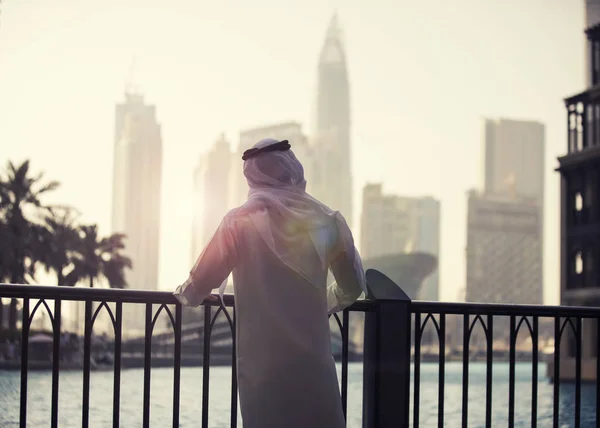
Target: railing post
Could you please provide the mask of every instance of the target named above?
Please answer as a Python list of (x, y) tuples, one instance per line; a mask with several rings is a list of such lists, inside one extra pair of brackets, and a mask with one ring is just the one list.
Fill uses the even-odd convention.
[(410, 307), (412, 301), (390, 278), (375, 270), (368, 270), (366, 274), (369, 293), (368, 299), (377, 300), (376, 311), (365, 313), (363, 388), (363, 428), (407, 427), (409, 423), (410, 395), (411, 315)]

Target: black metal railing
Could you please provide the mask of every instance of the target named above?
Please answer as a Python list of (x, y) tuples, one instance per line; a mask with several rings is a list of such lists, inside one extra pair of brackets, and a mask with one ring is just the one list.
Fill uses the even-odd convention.
[[(19, 423), (21, 427), (27, 426), (29, 358), (29, 338), (33, 318), (40, 309), (45, 309), (50, 321), (52, 336), (51, 367), (52, 374), (50, 427), (59, 426), (58, 411), (61, 355), (62, 307), (65, 302), (84, 302), (85, 306), (83, 337), (83, 389), (81, 411), (82, 427), (90, 427), (90, 374), (92, 370), (92, 338), (94, 325), (103, 308), (107, 313), (114, 332), (114, 348), (112, 423), (114, 427), (120, 426), (121, 382), (123, 339), (123, 304), (145, 305), (143, 375), (143, 396), (142, 423), (145, 428), (150, 425), (150, 399), (152, 364), (152, 337), (160, 314), (164, 311), (167, 315), (173, 331), (173, 404), (172, 427), (178, 427), (180, 423), (182, 336), (182, 306), (170, 292), (133, 290), (75, 288), (64, 287), (0, 284), (0, 298), (21, 300), (20, 370), (21, 374)], [(202, 360), (202, 394), (201, 427), (209, 427), (209, 393), (211, 362), (211, 333), (220, 315), (224, 315), (229, 326), (233, 344), (231, 361), (235, 361), (235, 312), (233, 295), (224, 295), (224, 303), (210, 302), (204, 304)], [(349, 312), (367, 312), (374, 309), (374, 302), (359, 301), (339, 314), (332, 315), (340, 331), (342, 341), (341, 364), (341, 392), (344, 414), (347, 410), (349, 334)], [(230, 427), (236, 427), (238, 419), (236, 365), (231, 363), (231, 404)]]
[[(486, 373), (485, 388), (485, 416), (484, 423), (486, 427), (499, 426), (492, 418), (492, 399), (494, 388), (492, 373), (494, 362), (494, 322), (504, 322), (508, 335), (508, 358), (506, 362), (509, 366), (507, 420), (507, 425), (512, 428), (516, 422), (526, 422), (534, 427), (539, 425), (538, 415), (539, 409), (538, 396), (540, 353), (540, 320), (552, 321), (554, 350), (548, 365), (548, 377), (553, 383), (552, 410), (552, 420), (541, 425), (557, 427), (566, 425), (580, 428), (581, 422), (582, 353), (582, 334), (586, 332), (594, 334), (588, 336), (591, 353), (589, 357), (595, 366), (594, 377), (600, 361), (597, 357), (600, 338), (597, 323), (600, 318), (600, 309), (587, 307), (503, 305), (495, 304), (412, 302), (410, 306), (415, 319), (414, 363), (413, 426), (419, 426), (420, 378), (421, 358), (420, 354), (422, 334), (428, 324), (432, 324), (439, 340), (439, 373), (438, 426), (444, 426), (444, 403), (446, 333), (447, 317), (452, 316), (462, 318), (462, 390), (461, 427), (469, 426), (469, 372), (471, 341), (475, 327), (479, 324), (484, 336)], [(530, 421), (515, 420), (516, 385), (515, 376), (517, 339), (519, 332), (524, 330), (529, 334), (531, 341), (531, 353), (528, 359), (531, 365)], [(575, 391), (574, 396), (572, 420), (562, 420), (559, 400), (562, 381), (573, 382)], [(596, 426), (600, 425), (600, 391), (598, 382), (594, 379), (596, 386)], [(573, 371), (560, 369), (565, 360), (576, 365)], [(570, 331), (574, 341), (564, 340)], [(586, 331), (583, 326), (585, 320), (591, 321)]]
[[(595, 383), (594, 424), (600, 427), (600, 388), (595, 375), (600, 372), (598, 353), (600, 308), (583, 307), (504, 305), (468, 303), (442, 303), (413, 301), (385, 276), (375, 271), (368, 271), (369, 296), (367, 300), (359, 301), (339, 314), (333, 315), (342, 339), (340, 388), (345, 416), (348, 410), (348, 361), (351, 315), (355, 312), (364, 313), (364, 334), (362, 407), (362, 424), (364, 428), (407, 426), (515, 426), (516, 422), (534, 426), (588, 426), (590, 415), (582, 415), (582, 384)], [(29, 348), (28, 342), (34, 315), (44, 309), (50, 317), (52, 340), (50, 426), (59, 426), (59, 384), (61, 373), (61, 323), (64, 301), (84, 302), (85, 308), (83, 335), (83, 371), (81, 415), (82, 426), (90, 427), (90, 373), (92, 369), (92, 336), (94, 325), (101, 311), (106, 311), (114, 332), (112, 379), (112, 425), (121, 426), (121, 399), (124, 304), (145, 305), (143, 348), (143, 397), (141, 424), (150, 427), (153, 335), (160, 315), (165, 313), (172, 331), (172, 341), (164, 341), (173, 347), (172, 426), (179, 426), (180, 420), (183, 309), (169, 292), (6, 285), (0, 285), (0, 298), (22, 300), (20, 363), (20, 426), (27, 426), (27, 400)], [(202, 354), (201, 415), (198, 426), (209, 427), (209, 393), (211, 366), (211, 333), (219, 318), (223, 316), (235, 342), (235, 312), (233, 296), (225, 296), (224, 303), (206, 303), (202, 320)], [(237, 384), (235, 364), (231, 364), (230, 427), (238, 426)], [(517, 364), (530, 364), (530, 390), (526, 401), (523, 397), (523, 382), (516, 379)], [(482, 390), (475, 390), (471, 383), (474, 364), (485, 365), (485, 381)], [(506, 387), (495, 383), (494, 370), (499, 365), (508, 366)], [(460, 365), (460, 386), (448, 384), (450, 364)], [(429, 377), (435, 368), (433, 382), (438, 393), (432, 395), (423, 379), (425, 367)], [(552, 382), (551, 399), (541, 403), (540, 388), (547, 389), (544, 377)], [(561, 406), (561, 397), (572, 392), (569, 415)], [(517, 338), (528, 334), (531, 352), (525, 353)], [(550, 339), (552, 350), (545, 362), (541, 344)], [(500, 416), (493, 399), (507, 397)], [(479, 421), (472, 418), (475, 405), (483, 413)], [(423, 405), (424, 394), (428, 395), (429, 407), (425, 416)], [(541, 364), (547, 364), (546, 376), (540, 374)], [(231, 361), (235, 361), (235, 346), (231, 346)], [(505, 343), (506, 351), (499, 350), (497, 342)], [(438, 355), (433, 355), (430, 349), (434, 344)], [(473, 406), (474, 395), (482, 400)], [(431, 401), (435, 415), (432, 420)]]

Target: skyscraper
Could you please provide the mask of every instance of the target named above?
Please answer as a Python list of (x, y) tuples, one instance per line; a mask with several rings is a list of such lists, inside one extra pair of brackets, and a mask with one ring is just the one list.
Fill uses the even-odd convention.
[(486, 119), (484, 123), (483, 159), (482, 166), (482, 191), (469, 191), (468, 202), (466, 259), (467, 263), (466, 300), (494, 303), (520, 303), (541, 304), (543, 300), (543, 226), (545, 150), (544, 145), (544, 125), (537, 122), (500, 119), (496, 120)]
[[(440, 262), (441, 216), (441, 206), (440, 201), (432, 197), (423, 197), (418, 199), (418, 229), (416, 243), (414, 250), (436, 256), (438, 260), (438, 267), (440, 266)], [(439, 301), (439, 267), (430, 275), (424, 279), (418, 299), (430, 301)]]
[[(426, 253), (438, 257), (439, 253), (440, 231), (440, 202), (432, 197), (405, 197), (394, 195), (387, 195), (382, 192), (382, 184), (366, 184), (363, 190), (363, 206), (361, 220), (361, 256), (366, 260), (404, 253)], [(439, 277), (437, 270), (423, 280), (419, 293), (418, 298), (425, 300), (439, 300)]]
[(490, 303), (523, 304), (541, 304), (543, 298), (540, 224), (541, 220), (538, 204), (534, 198), (526, 198), (507, 195), (497, 195), (485, 194), (475, 191), (469, 191), (468, 198), (467, 238), (466, 260), (467, 264), (467, 301)]
[(229, 144), (222, 135), (205, 155), (201, 156), (198, 166), (194, 171), (194, 193), (193, 197), (194, 203), (192, 243), (192, 263), (195, 262), (203, 248), (209, 241), (229, 208), (229, 201), (230, 175), (232, 156)]
[[(142, 94), (126, 91), (124, 103), (117, 104), (115, 120), (113, 183), (112, 231), (126, 234), (126, 254), (132, 259), (133, 269), (125, 272), (128, 286), (135, 289), (156, 289), (158, 285), (159, 235), (160, 223), (160, 208), (162, 165), (162, 145), (161, 128), (156, 118), (155, 106), (146, 104)], [(131, 305), (124, 310), (124, 325), (127, 329), (126, 333), (134, 334), (143, 332), (144, 320), (144, 305)]]
[(403, 253), (409, 250), (413, 246), (413, 242), (417, 229), (417, 220), (416, 216), (417, 206), (417, 200), (402, 198), (395, 195), (387, 195), (382, 192), (382, 183), (368, 184), (363, 188), (363, 206), (361, 220), (361, 256), (365, 259), (370, 259), (382, 256)]
[(350, 93), (345, 51), (338, 22), (337, 15), (333, 15), (320, 54), (318, 67), (316, 111), (316, 127), (314, 135), (314, 145), (318, 161), (318, 170), (315, 174), (318, 179), (319, 186), (315, 188), (315, 196), (334, 209), (340, 211), (345, 217), (349, 225), (353, 225), (352, 200), (351, 144), (350, 131), (351, 126), (350, 111)]
[(487, 194), (514, 194), (525, 197), (532, 197), (540, 202), (540, 209), (543, 209), (544, 191), (544, 168), (545, 160), (544, 137), (545, 132), (544, 125), (538, 122), (501, 119), (497, 120), (485, 119), (484, 134), (483, 191)]

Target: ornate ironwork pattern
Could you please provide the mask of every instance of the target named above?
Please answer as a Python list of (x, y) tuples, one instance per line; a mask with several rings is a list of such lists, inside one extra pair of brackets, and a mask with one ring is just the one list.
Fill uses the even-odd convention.
[[(471, 360), (471, 347), (478, 331), (482, 332), (486, 363), (485, 402), (485, 427), (491, 427), (495, 423), (492, 418), (494, 327), (507, 320), (509, 377), (508, 400), (508, 426), (515, 426), (517, 339), (520, 333), (531, 337), (532, 354), (531, 369), (531, 426), (537, 426), (538, 410), (537, 396), (540, 324), (540, 318), (552, 319), (554, 324), (554, 352), (552, 373), (555, 380), (561, 379), (561, 353), (566, 350), (574, 360), (575, 409), (572, 426), (579, 427), (581, 423), (582, 345), (583, 323), (587, 319), (595, 323), (600, 319), (600, 309), (596, 308), (422, 302), (383, 300), (358, 301), (342, 312), (331, 316), (342, 337), (342, 360), (341, 393), (345, 415), (347, 410), (349, 334), (349, 312), (365, 312), (365, 351), (363, 363), (364, 386), (363, 393), (363, 418), (368, 414), (365, 424), (366, 428), (395, 426), (399, 420), (409, 421), (409, 410), (397, 417), (399, 402), (408, 403), (412, 395), (412, 426), (420, 426), (421, 367), (424, 333), (429, 326), (439, 342), (438, 367), (438, 403), (437, 426), (445, 426), (446, 337), (449, 317), (458, 317), (462, 332), (462, 425), (467, 428), (469, 420), (469, 371)], [(143, 427), (150, 425), (150, 391), (152, 363), (152, 340), (156, 325), (163, 312), (169, 321), (168, 346), (173, 346), (173, 427), (179, 426), (182, 344), (182, 307), (170, 293), (130, 290), (111, 290), (9, 285), (0, 285), (0, 297), (22, 299), (22, 320), (20, 426), (25, 427), (27, 422), (28, 341), (34, 316), (43, 310), (48, 314), (52, 328), (52, 370), (51, 427), (58, 427), (58, 408), (61, 317), (62, 301), (85, 302), (82, 415), (82, 426), (89, 427), (90, 395), (90, 380), (93, 326), (102, 312), (106, 312), (114, 331), (113, 406), (113, 426), (120, 426), (120, 399), (123, 303), (145, 305), (145, 333), (143, 337)], [(211, 351), (211, 342), (218, 320), (223, 318), (235, 344), (235, 310), (233, 296), (225, 296), (224, 302), (205, 303), (203, 321), (199, 327), (203, 340), (202, 427), (209, 427), (208, 413)], [(236, 428), (238, 416), (236, 371), (232, 363), (231, 426)], [(560, 381), (555, 381), (553, 387), (553, 426), (560, 426)], [(413, 390), (410, 394), (411, 349), (414, 345)], [(600, 383), (596, 383), (597, 416), (600, 421)], [(600, 329), (596, 329), (593, 335), (600, 344)], [(414, 329), (413, 342), (407, 339)], [(596, 359), (596, 365), (600, 373), (600, 359)], [(569, 334), (574, 340), (562, 340)], [(235, 345), (231, 357), (235, 361)], [(410, 408), (402, 403), (403, 410)]]

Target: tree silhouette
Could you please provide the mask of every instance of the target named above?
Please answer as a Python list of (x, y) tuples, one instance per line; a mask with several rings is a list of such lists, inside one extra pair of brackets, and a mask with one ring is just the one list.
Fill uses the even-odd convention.
[(79, 230), (75, 223), (76, 217), (72, 209), (66, 208), (65, 209), (55, 210), (46, 217), (43, 232), (43, 253), (40, 260), (47, 270), (54, 272), (57, 278), (57, 285), (73, 285), (81, 279), (73, 276), (69, 279), (74, 283), (67, 283), (66, 278), (69, 273), (73, 271), (73, 258), (79, 247), (80, 241)]
[[(98, 236), (97, 225), (87, 225), (77, 226), (76, 221), (76, 211), (67, 207), (47, 206), (42, 203), (43, 195), (56, 189), (60, 185), (54, 181), (46, 182), (41, 174), (35, 176), (31, 174), (29, 160), (17, 165), (9, 162), (5, 172), (0, 174), (0, 282), (7, 282), (13, 284), (26, 284), (35, 280), (36, 268), (41, 265), (49, 272), (54, 272), (58, 285), (74, 286), (83, 279), (89, 280), (90, 287), (94, 287), (95, 280), (105, 278), (111, 288), (126, 288), (125, 269), (133, 267), (131, 260), (123, 254), (125, 234), (115, 234), (102, 238)], [(9, 308), (8, 325), (12, 332), (16, 332), (18, 308), (17, 299), (11, 299)], [(6, 309), (0, 297), (0, 332), (3, 328)]]
[[(24, 284), (28, 283), (27, 277), (32, 278), (35, 270), (35, 262), (39, 259), (43, 249), (43, 227), (41, 223), (41, 215), (50, 212), (50, 208), (42, 204), (41, 199), (43, 195), (56, 189), (59, 185), (57, 181), (44, 182), (42, 174), (31, 176), (29, 161), (26, 161), (16, 167), (11, 161), (8, 164), (6, 177), (0, 178), (0, 211), (3, 222), (3, 232), (2, 249), (0, 253), (3, 257), (4, 274), (12, 284)], [(17, 317), (17, 299), (12, 299), (10, 304), (9, 317), (9, 327), (12, 331), (16, 331)]]
[(105, 278), (111, 288), (124, 288), (127, 286), (125, 278), (125, 269), (132, 267), (132, 262), (128, 257), (122, 254), (122, 250), (125, 248), (124, 243), (125, 235), (121, 234), (113, 234), (105, 238), (99, 238), (98, 233), (97, 225), (84, 225), (79, 227), (79, 237), (80, 239), (77, 250), (73, 257), (73, 270), (66, 277), (66, 285), (74, 285), (77, 279), (82, 278), (88, 279), (90, 288), (93, 288), (95, 279)]

